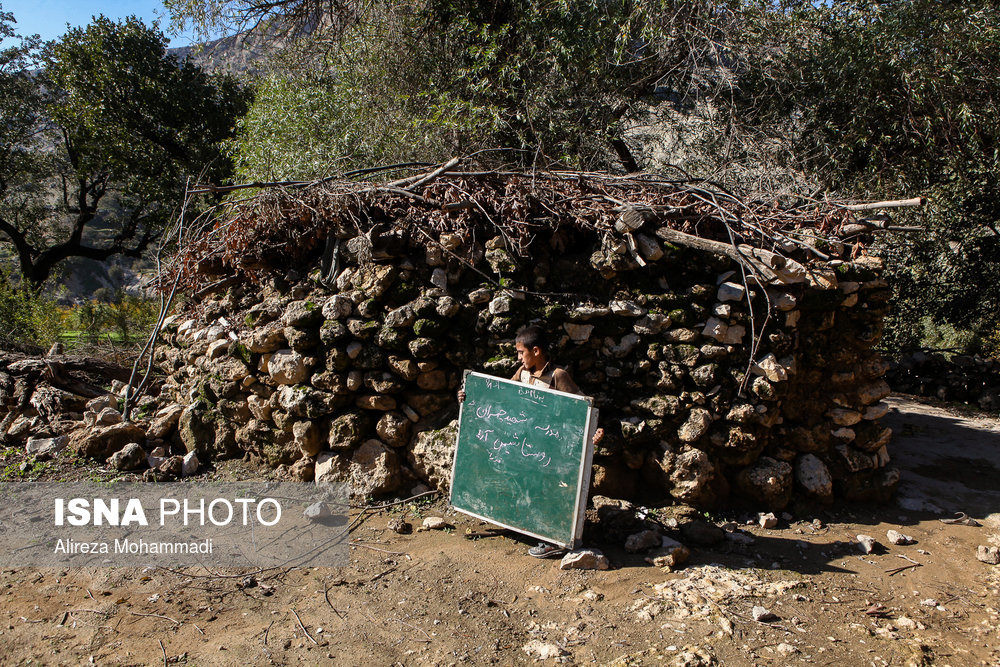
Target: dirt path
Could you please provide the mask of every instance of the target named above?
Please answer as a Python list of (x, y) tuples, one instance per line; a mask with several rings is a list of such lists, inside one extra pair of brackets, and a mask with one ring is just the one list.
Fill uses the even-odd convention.
[[(501, 664), (562, 662), (625, 665), (754, 665), (807, 663), (825, 665), (1000, 665), (1000, 568), (976, 560), (977, 544), (1000, 544), (1000, 467), (1000, 422), (894, 397), (889, 422), (897, 435), (890, 450), (904, 474), (896, 506), (852, 506), (793, 516), (771, 531), (744, 524), (754, 541), (750, 546), (728, 540), (715, 547), (694, 549), (687, 567), (669, 574), (615, 544), (596, 543), (612, 560), (609, 571), (560, 571), (557, 561), (540, 561), (523, 555), (529, 542), (448, 511), (444, 505), (412, 504), (368, 516), (354, 532), (351, 567), (269, 572), (250, 579), (204, 572), (130, 569), (46, 570), (24, 568), (0, 572), (0, 664), (219, 665), (296, 664)], [(895, 528), (917, 540), (876, 555), (860, 555), (855, 535), (865, 532), (887, 545), (886, 530)], [(430, 515), (444, 516), (454, 528), (400, 535), (386, 529), (388, 519), (403, 518), (416, 525)], [(983, 527), (942, 524), (938, 519), (962, 510), (983, 522)], [(711, 517), (714, 522), (745, 521), (750, 517), (733, 512)], [(754, 607), (765, 607), (775, 618), (755, 622)], [(659, 518), (673, 512), (684, 524), (691, 512), (669, 508)], [(893, 569), (911, 564), (901, 554), (922, 565), (890, 574)]]

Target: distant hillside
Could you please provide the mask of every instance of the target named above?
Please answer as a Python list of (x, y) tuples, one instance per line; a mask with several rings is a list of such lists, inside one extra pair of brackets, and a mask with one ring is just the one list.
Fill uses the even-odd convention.
[(190, 46), (169, 49), (168, 53), (175, 56), (180, 60), (188, 59), (210, 72), (228, 72), (236, 75), (253, 74), (260, 68), (260, 64), (267, 56), (282, 46), (282, 40), (256, 32), (228, 36), (211, 41)]

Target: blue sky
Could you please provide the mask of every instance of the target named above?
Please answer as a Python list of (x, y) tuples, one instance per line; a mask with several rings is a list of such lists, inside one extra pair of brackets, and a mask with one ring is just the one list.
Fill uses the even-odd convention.
[[(67, 23), (74, 27), (87, 25), (93, 15), (102, 13), (112, 19), (120, 19), (134, 14), (148, 24), (158, 18), (162, 19), (160, 27), (165, 33), (169, 23), (165, 17), (166, 11), (160, 0), (119, 0), (112, 2), (88, 2), (76, 0), (0, 0), (4, 12), (12, 12), (17, 22), (16, 31), (23, 35), (38, 34), (45, 40), (54, 39), (65, 33)], [(193, 41), (189, 36), (170, 36), (172, 46), (187, 46)]]

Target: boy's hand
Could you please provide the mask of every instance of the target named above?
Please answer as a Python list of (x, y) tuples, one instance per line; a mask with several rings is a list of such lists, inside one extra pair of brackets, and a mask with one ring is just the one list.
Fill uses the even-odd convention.
[(605, 431), (603, 427), (599, 427), (595, 432), (593, 438), (593, 443), (596, 447), (603, 439), (605, 435)]
[(460, 403), (464, 403), (466, 396), (464, 389), (460, 389), (458, 392), (457, 396)]

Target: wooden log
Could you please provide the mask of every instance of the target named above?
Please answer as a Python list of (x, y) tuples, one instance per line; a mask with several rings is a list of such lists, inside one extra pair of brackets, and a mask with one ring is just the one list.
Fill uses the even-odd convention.
[(806, 268), (795, 261), (776, 253), (743, 244), (735, 245), (714, 241), (683, 233), (664, 226), (656, 231), (657, 236), (669, 242), (728, 257), (757, 273), (765, 281), (786, 284), (803, 282), (806, 278)]
[(901, 200), (890, 200), (861, 204), (846, 205), (842, 207), (849, 211), (863, 211), (888, 208), (904, 208), (924, 206), (927, 202), (927, 197), (918, 197), (914, 198)]
[(623, 211), (615, 223), (615, 228), (619, 233), (628, 234), (641, 229), (652, 216), (652, 212), (648, 209), (644, 210), (636, 207), (630, 207)]
[[(131, 375), (131, 369), (93, 357), (73, 356), (67, 356), (59, 357), (58, 362), (65, 371), (74, 371), (127, 382)], [(48, 371), (52, 359), (34, 358), (4, 352), (0, 352), (0, 367), (4, 367), (7, 372), (15, 376), (33, 375), (38, 376)]]

